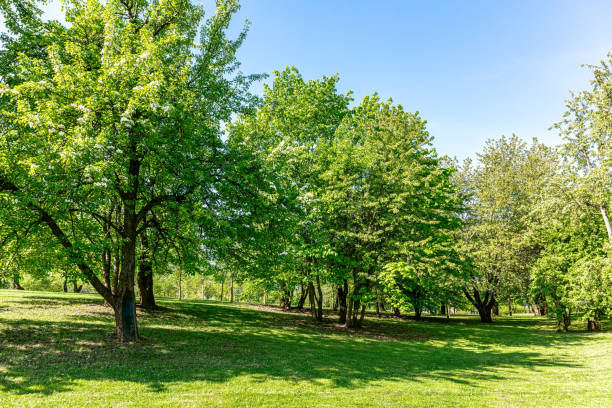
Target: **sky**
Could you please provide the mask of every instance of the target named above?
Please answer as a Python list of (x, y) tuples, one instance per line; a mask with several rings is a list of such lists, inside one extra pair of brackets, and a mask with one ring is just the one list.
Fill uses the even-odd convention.
[[(365, 96), (377, 91), (383, 99), (391, 98), (407, 110), (420, 112), (434, 138), (434, 145), (440, 154), (459, 158), (474, 157), (488, 139), (514, 133), (528, 142), (535, 137), (550, 145), (562, 142), (555, 131), (547, 129), (561, 118), (570, 90), (580, 90), (589, 87), (590, 72), (580, 64), (597, 64), (612, 48), (612, 1), (512, 0), (479, 1), (473, 0), (377, 0), (243, 0), (241, 9), (234, 19), (229, 33), (236, 35), (247, 18), (251, 22), (249, 35), (239, 52), (243, 73), (269, 73), (294, 64), (307, 80), (338, 73), (340, 91), (353, 90), (356, 104)], [(55, 18), (62, 15), (58, 3), (47, 6), (46, 15)], [(202, 0), (208, 15), (214, 12), (213, 0)], [(261, 83), (253, 89), (260, 93)]]

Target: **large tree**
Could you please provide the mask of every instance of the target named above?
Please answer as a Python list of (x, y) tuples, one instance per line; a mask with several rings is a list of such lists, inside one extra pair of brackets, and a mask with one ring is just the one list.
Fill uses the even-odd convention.
[[(3, 204), (0, 219), (17, 229), (36, 224), (40, 234), (49, 234), (84, 277), (114, 310), (117, 336), (122, 341), (136, 340), (138, 336), (135, 308), (134, 286), (138, 246), (154, 209), (164, 207), (175, 210), (185, 207), (200, 207), (205, 199), (213, 200), (224, 175), (215, 171), (216, 164), (224, 154), (221, 123), (251, 100), (245, 90), (253, 78), (237, 73), (236, 50), (244, 39), (245, 31), (233, 42), (224, 33), (238, 5), (234, 0), (218, 1), (216, 14), (200, 26), (204, 10), (187, 0), (153, 1), (72, 1), (65, 6), (66, 29), (60, 35), (47, 31), (49, 45), (40, 56), (20, 53), (15, 67), (21, 79), (16, 83), (3, 79), (1, 90), (3, 123), (0, 132), (0, 198)], [(117, 275), (113, 285), (104, 277), (103, 265), (114, 261)], [(110, 248), (116, 249), (116, 258), (103, 255)], [(200, 29), (200, 42), (194, 41)]]

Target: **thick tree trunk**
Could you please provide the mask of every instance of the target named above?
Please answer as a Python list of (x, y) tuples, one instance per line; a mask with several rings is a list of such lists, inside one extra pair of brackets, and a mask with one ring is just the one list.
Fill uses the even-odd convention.
[(492, 308), (492, 314), (495, 316), (499, 316), (499, 306), (498, 302), (495, 302)]
[(347, 308), (348, 284), (348, 280), (344, 279), (342, 285), (338, 285), (337, 290), (337, 294), (339, 317), (339, 324), (346, 324), (347, 316)]
[(480, 306), (476, 306), (482, 323), (491, 323), (493, 322), (492, 315), (492, 307), (488, 307), (484, 304)]
[(421, 320), (422, 310), (418, 305), (414, 307), (414, 312), (415, 320)]
[(476, 287), (472, 287), (472, 293), (469, 292), (467, 288), (463, 290), (466, 297), (478, 311), (482, 323), (493, 323), (492, 314), (492, 310), (494, 306), (497, 302), (494, 295), (489, 290), (485, 290), (485, 294), (484, 299), (481, 297), (480, 292)]
[(80, 293), (82, 291), (83, 285), (78, 285), (76, 280), (74, 281), (73, 282), (73, 292), (76, 293)]
[(440, 314), (443, 315), (447, 315), (447, 307), (446, 303), (442, 302), (440, 306)]
[(399, 308), (398, 307), (394, 307), (392, 308), (393, 310), (394, 316), (399, 317), (401, 317), (401, 312)]

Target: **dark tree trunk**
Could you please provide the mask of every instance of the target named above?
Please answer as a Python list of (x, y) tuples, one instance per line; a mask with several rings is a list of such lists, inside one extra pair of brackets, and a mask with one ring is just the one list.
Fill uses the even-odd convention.
[(447, 307), (446, 303), (442, 302), (440, 306), (440, 314), (443, 315), (447, 315)]
[(317, 274), (316, 280), (317, 286), (316, 284), (317, 296), (317, 320), (322, 322), (323, 318), (323, 296), (321, 284), (320, 279), (320, 278)]
[(297, 305), (297, 309), (301, 311), (303, 310), (306, 299), (308, 295), (308, 290), (306, 290), (305, 291), (304, 286), (302, 283), (301, 287), (301, 291), (299, 300)]
[(477, 306), (477, 309), (482, 323), (491, 323), (493, 322), (492, 315), (492, 306), (490, 307), (485, 306), (487, 305), (480, 305), (482, 306)]
[(472, 287), (472, 293), (467, 289), (464, 289), (464, 293), (466, 297), (478, 311), (482, 323), (493, 323), (492, 314), (492, 310), (496, 302), (495, 296), (489, 290), (485, 290), (484, 298), (481, 297), (480, 292), (476, 287)]
[(339, 315), (339, 324), (346, 324), (347, 316), (347, 308), (348, 284), (348, 280), (344, 279), (342, 285), (337, 285), (337, 299)]
[(67, 276), (65, 276), (63, 284), (63, 292), (66, 293), (68, 292), (67, 280)]
[(419, 320), (421, 319), (422, 311), (420, 307), (418, 305), (414, 307), (414, 312), (415, 320)]
[(492, 314), (495, 316), (499, 316), (499, 306), (498, 302), (495, 302), (492, 308)]
[(13, 289), (18, 290), (23, 290), (25, 289), (21, 286), (19, 281), (20, 279), (19, 275), (16, 273), (14, 274), (13, 275)]
[(399, 308), (397, 307), (392, 307), (394, 316), (399, 317), (401, 317), (401, 312)]
[(375, 304), (376, 311), (376, 315), (379, 316), (381, 315), (380, 301), (379, 303), (378, 300)]
[(508, 297), (508, 302), (509, 316), (512, 316), (513, 314), (512, 301), (510, 297)]
[(76, 280), (74, 281), (73, 282), (73, 292), (76, 293), (80, 293), (82, 291), (83, 285), (78, 285)]

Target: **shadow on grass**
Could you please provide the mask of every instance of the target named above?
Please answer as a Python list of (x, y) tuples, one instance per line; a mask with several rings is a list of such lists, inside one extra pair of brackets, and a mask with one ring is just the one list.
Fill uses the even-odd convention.
[(65, 309), (66, 299), (49, 296), (9, 298), (11, 306), (23, 303), (62, 308), (63, 320), (42, 320), (34, 314), (7, 319), (0, 317), (0, 365), (3, 369), (0, 390), (18, 394), (35, 393), (46, 395), (70, 390), (75, 381), (120, 381), (144, 384), (153, 392), (162, 392), (169, 383), (201, 381), (224, 382), (246, 374), (256, 381), (275, 379), (331, 384), (336, 387), (357, 388), (374, 381), (421, 381), (429, 377), (476, 387), (484, 380), (503, 380), (506, 370), (526, 368), (535, 372), (549, 366), (561, 368), (577, 364), (536, 351), (532, 346), (561, 346), (588, 342), (588, 333), (557, 334), (534, 327), (543, 323), (529, 320), (503, 321), (493, 325), (479, 325), (472, 319), (452, 319), (450, 323), (400, 321), (373, 319), (366, 322), (365, 335), (343, 331), (328, 322), (321, 327), (311, 323), (307, 316), (259, 311), (236, 306), (198, 302), (162, 302), (163, 309), (150, 312), (139, 312), (140, 329), (143, 340), (137, 344), (124, 346), (116, 344), (110, 335), (114, 329), (112, 313), (94, 298), (76, 297), (67, 301), (72, 307)]

